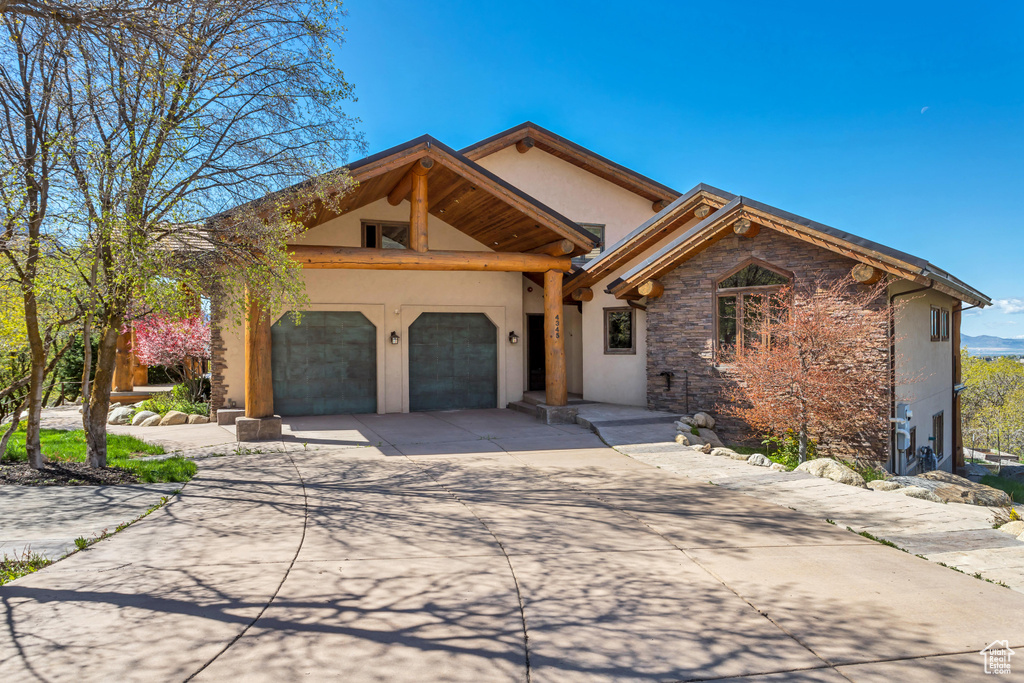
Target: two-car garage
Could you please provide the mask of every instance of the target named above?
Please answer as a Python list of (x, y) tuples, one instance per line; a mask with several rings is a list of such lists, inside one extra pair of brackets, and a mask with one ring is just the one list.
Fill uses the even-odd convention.
[[(300, 324), (295, 324), (292, 314), (287, 314), (271, 327), (273, 385), (275, 412), (283, 416), (373, 413), (378, 409), (378, 329), (363, 313), (348, 311), (311, 311), (302, 313)], [(408, 327), (408, 404), (411, 411), (447, 410), (497, 407), (498, 380), (497, 328), (483, 313), (424, 312)]]

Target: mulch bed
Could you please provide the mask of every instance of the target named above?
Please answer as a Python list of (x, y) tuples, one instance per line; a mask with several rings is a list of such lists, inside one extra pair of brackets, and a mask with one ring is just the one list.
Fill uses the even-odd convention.
[(0, 484), (7, 484), (33, 486), (121, 485), (139, 483), (139, 478), (131, 471), (120, 467), (90, 468), (85, 463), (67, 462), (49, 462), (40, 470), (32, 469), (25, 461), (15, 463), (0, 463)]

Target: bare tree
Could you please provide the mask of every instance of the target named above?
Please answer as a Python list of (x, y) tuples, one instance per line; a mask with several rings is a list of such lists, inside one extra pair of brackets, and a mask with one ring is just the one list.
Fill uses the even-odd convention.
[(51, 25), (70, 30), (78, 30), (110, 36), (115, 32), (123, 33), (128, 32), (156, 37), (163, 34), (163, 26), (160, 17), (161, 11), (173, 3), (169, 0), (93, 0), (85, 2), (62, 2), (50, 0), (0, 0), (0, 13), (15, 18), (41, 20)]
[(311, 217), (335, 206), (350, 184), (344, 171), (327, 172), (341, 164), (352, 146), (362, 144), (352, 121), (337, 109), (352, 93), (351, 87), (333, 63), (332, 45), (341, 41), (340, 15), (331, 3), (250, 0), (225, 3), (212, 0), (188, 0), (164, 11), (161, 21), (173, 30), (173, 44), (138, 34), (112, 44), (83, 33), (75, 34), (64, 85), (70, 124), (77, 132), (66, 149), (78, 192), (78, 216), (92, 264), (82, 272), (91, 293), (89, 325), (95, 325), (100, 339), (85, 421), (90, 466), (106, 465), (105, 423), (119, 333), (130, 320), (166, 303), (180, 281), (222, 295), (240, 319), (243, 286), (267, 304), (303, 301), (304, 289), (285, 247)]

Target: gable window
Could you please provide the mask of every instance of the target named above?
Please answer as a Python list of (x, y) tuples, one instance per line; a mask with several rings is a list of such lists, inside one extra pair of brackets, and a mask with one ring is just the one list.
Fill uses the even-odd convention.
[(719, 280), (716, 287), (716, 347), (719, 357), (732, 351), (741, 352), (744, 346), (761, 340), (762, 331), (761, 318), (764, 313), (764, 304), (784, 286), (790, 284), (790, 276), (762, 262), (752, 259)]
[(950, 333), (950, 313), (949, 309), (937, 307), (931, 307), (930, 312), (930, 334), (931, 341), (948, 341)]
[(933, 448), (937, 459), (941, 459), (944, 453), (944, 413), (940, 412), (932, 416)]
[(397, 222), (363, 221), (362, 226), (362, 246), (368, 248), (401, 249), (408, 248), (409, 240), (409, 223)]
[(604, 354), (635, 354), (636, 349), (634, 309), (630, 308), (605, 308), (604, 313), (604, 335), (605, 339)]
[(581, 267), (601, 254), (605, 247), (605, 225), (601, 224), (578, 223), (578, 225), (593, 236), (598, 242), (595, 248), (590, 252), (584, 255), (575, 257), (571, 260), (574, 266)]

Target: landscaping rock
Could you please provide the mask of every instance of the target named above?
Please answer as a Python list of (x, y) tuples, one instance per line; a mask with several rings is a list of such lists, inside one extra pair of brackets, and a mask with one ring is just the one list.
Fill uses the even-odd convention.
[(715, 432), (708, 428), (698, 428), (698, 432), (700, 437), (703, 441), (711, 444), (713, 448), (717, 448), (724, 447), (724, 445)]
[(1011, 521), (999, 527), (999, 530), (1013, 535), (1018, 536), (1024, 533), (1024, 521)]
[(787, 471), (785, 466), (780, 463), (773, 463), (769, 467), (770, 470), (775, 471)]
[(993, 473), (993, 470), (977, 463), (966, 463), (963, 468), (959, 468), (962, 470), (962, 476), (974, 479), (974, 478), (979, 479), (982, 477)]
[(130, 423), (132, 414), (134, 409), (130, 407), (119, 407), (108, 413), (108, 424), (113, 425), (125, 425)]
[(867, 483), (867, 487), (873, 490), (880, 491), (892, 491), (905, 487), (901, 484), (891, 480), (874, 480)]
[(712, 447), (712, 450), (710, 450), (710, 454), (716, 456), (724, 456), (728, 457), (737, 454), (733, 450), (728, 448), (722, 447)]
[(916, 476), (904, 476), (894, 477), (888, 480), (896, 482), (904, 486), (916, 486), (930, 491), (943, 502), (949, 502), (988, 506), (1009, 506), (1012, 502), (1009, 496), (1004, 492), (943, 471), (932, 471)]
[(131, 422), (132, 426), (137, 426), (141, 425), (144, 421), (154, 416), (158, 416), (159, 417), (158, 413), (151, 411), (141, 411), (136, 413), (134, 417)]
[(817, 477), (826, 478), (847, 485), (862, 487), (866, 486), (862, 477), (849, 467), (829, 458), (820, 458), (804, 462), (796, 467), (796, 471), (805, 472)]
[(693, 417), (684, 415), (680, 417), (676, 424), (677, 428), (681, 431), (689, 431), (689, 427), (696, 426), (695, 422)]
[(159, 426), (161, 423), (162, 417), (158, 414), (157, 414), (146, 419), (137, 426), (144, 427), (152, 427)]
[(908, 486), (897, 490), (898, 492), (911, 497), (938, 503), (942, 503), (945, 502), (931, 491), (922, 487), (916, 486)]
[(676, 443), (697, 448), (704, 445), (706, 443), (700, 437), (687, 432), (681, 432), (676, 435), (675, 439)]
[(206, 424), (210, 422), (209, 418), (206, 416), (195, 414), (189, 414), (187, 420), (188, 424)]
[(706, 454), (710, 454), (712, 452), (713, 448), (711, 444), (707, 443), (702, 446), (699, 449), (702, 453)]
[(160, 422), (160, 426), (171, 426), (185, 424), (188, 418), (188, 415), (179, 411), (168, 411), (163, 417)]
[(756, 453), (751, 455), (746, 459), (749, 464), (761, 467), (769, 467), (772, 463), (764, 454)]
[(698, 412), (693, 416), (694, 425), (700, 428), (714, 429), (715, 421), (709, 414), (702, 412)]

